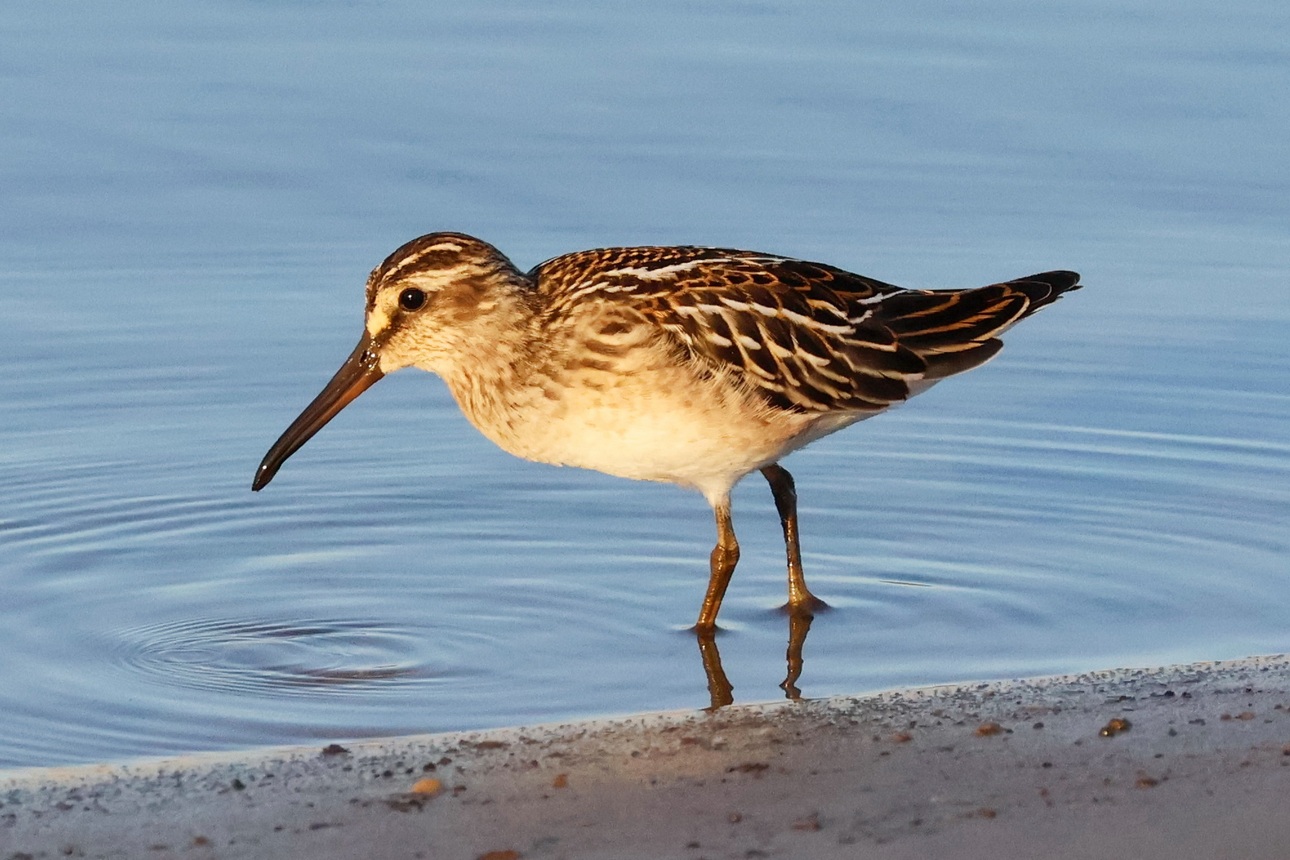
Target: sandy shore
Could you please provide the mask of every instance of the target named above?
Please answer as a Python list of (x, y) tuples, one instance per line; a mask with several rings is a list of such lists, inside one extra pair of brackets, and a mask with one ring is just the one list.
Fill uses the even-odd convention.
[(117, 765), (0, 772), (0, 858), (471, 858), (1076, 858), (1290, 858), (1290, 663), (1285, 656), (1237, 661), (892, 692), (867, 696), (484, 732), (441, 734), (344, 745), (200, 756)]

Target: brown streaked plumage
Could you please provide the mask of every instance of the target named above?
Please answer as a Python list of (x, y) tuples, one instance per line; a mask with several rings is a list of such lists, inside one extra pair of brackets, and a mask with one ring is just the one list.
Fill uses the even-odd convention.
[(741, 250), (681, 246), (598, 249), (556, 257), (523, 274), (493, 246), (464, 234), (435, 232), (403, 245), (374, 270), (367, 283), (366, 330), (357, 347), (335, 376), (267, 453), (252, 484), (257, 491), (269, 482), (283, 462), (348, 403), (387, 372), (411, 365), (440, 374), (471, 423), (505, 450), (531, 460), (692, 487), (705, 494), (716, 515), (718, 541), (711, 555), (709, 584), (696, 628), (712, 630), (739, 553), (730, 518), (729, 490), (747, 474), (759, 469), (770, 483), (783, 528), (788, 560), (790, 611), (806, 615), (821, 603), (806, 588), (801, 565), (793, 478), (777, 461), (796, 448), (888, 408), (948, 377), (984, 363), (1001, 349), (1000, 333), (1080, 284), (1074, 272), (1053, 271), (975, 289), (936, 291), (908, 290), (818, 263)]

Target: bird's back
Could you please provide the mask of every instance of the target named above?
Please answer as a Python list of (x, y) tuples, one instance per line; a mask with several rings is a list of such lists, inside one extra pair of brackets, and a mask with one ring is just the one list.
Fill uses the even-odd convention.
[(917, 393), (938, 380), (984, 363), (1003, 346), (997, 336), (1021, 319), (1079, 286), (1076, 273), (1057, 270), (978, 288), (939, 291), (909, 290), (823, 264), (749, 251), (683, 246), (594, 249), (553, 258), (529, 272), (552, 317), (574, 315), (579, 307), (601, 302), (630, 308), (639, 323), (666, 333), (694, 363), (721, 374), (732, 373), (776, 408), (792, 412), (817, 413), (854, 412), (872, 414)]

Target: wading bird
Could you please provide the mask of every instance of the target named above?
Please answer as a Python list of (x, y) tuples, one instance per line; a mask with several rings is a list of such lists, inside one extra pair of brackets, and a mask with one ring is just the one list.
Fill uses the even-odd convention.
[(440, 375), (468, 420), (497, 445), (520, 458), (586, 468), (622, 477), (679, 484), (701, 491), (715, 512), (717, 541), (710, 557), (710, 578), (695, 629), (711, 633), (740, 552), (731, 523), (730, 490), (743, 476), (759, 470), (769, 483), (781, 521), (787, 551), (789, 611), (804, 616), (823, 604), (807, 589), (800, 560), (794, 480), (778, 461), (800, 447), (900, 403), (949, 376), (977, 367), (1001, 350), (1000, 333), (1079, 285), (1076, 272), (1052, 271), (978, 288), (936, 291), (904, 289), (823, 264), (752, 251), (685, 246), (605, 248), (558, 256), (524, 273), (492, 245), (464, 234), (443, 232), (420, 237), (400, 247), (372, 272), (366, 286), (366, 328), (356, 348), (328, 384), (266, 453), (251, 488), (264, 488), (284, 462), (335, 415), (385, 374), (411, 365)]

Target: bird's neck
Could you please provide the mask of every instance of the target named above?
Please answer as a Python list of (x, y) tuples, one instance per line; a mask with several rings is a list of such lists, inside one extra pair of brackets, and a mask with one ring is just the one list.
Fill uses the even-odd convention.
[(489, 296), (489, 307), (472, 321), (472, 332), (458, 342), (453, 361), (446, 367), (436, 368), (467, 418), (490, 439), (509, 450), (506, 438), (519, 419), (541, 393), (534, 379), (541, 353), (541, 331), (534, 297), (520, 288)]

